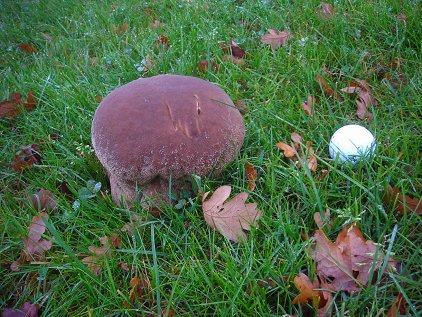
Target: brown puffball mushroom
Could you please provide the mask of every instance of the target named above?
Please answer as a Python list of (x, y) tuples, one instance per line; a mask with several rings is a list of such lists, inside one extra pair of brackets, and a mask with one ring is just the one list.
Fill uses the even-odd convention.
[(138, 197), (142, 203), (148, 197), (169, 201), (169, 185), (171, 182), (171, 192), (176, 193), (190, 187), (190, 179), (192, 174), (204, 177), (221, 173), (225, 165), (235, 158), (244, 141), (245, 127), (242, 117), (230, 98), (221, 88), (207, 81), (195, 77), (172, 75), (159, 75), (149, 78), (140, 78), (116, 89), (103, 99), (95, 113), (92, 125), (92, 141), (96, 155), (106, 170), (109, 177), (113, 201), (118, 205), (122, 200), (130, 207)]

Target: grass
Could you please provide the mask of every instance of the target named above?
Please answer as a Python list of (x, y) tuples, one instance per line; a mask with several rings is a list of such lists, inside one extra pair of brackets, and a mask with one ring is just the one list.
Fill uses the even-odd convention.
[[(386, 282), (373, 284), (355, 295), (337, 294), (332, 315), (373, 316), (385, 315), (400, 290), (403, 294), (412, 315), (421, 309), (421, 217), (410, 212), (400, 217), (384, 200), (387, 182), (416, 197), (421, 193), (421, 136), (420, 34), (420, 1), (372, 1), (352, 0), (335, 2), (336, 14), (331, 20), (319, 19), (315, 13), (320, 1), (173, 1), (82, 1), (70, 0), (4, 1), (0, 12), (0, 100), (7, 99), (12, 92), (34, 91), (40, 103), (36, 110), (24, 113), (17, 118), (0, 120), (0, 216), (0, 308), (19, 307), (26, 301), (41, 304), (42, 316), (105, 316), (148, 315), (168, 307), (175, 310), (177, 316), (279, 316), (285, 314), (312, 314), (308, 308), (290, 304), (298, 293), (292, 279), (300, 272), (313, 274), (316, 264), (306, 255), (310, 244), (302, 239), (301, 234), (311, 234), (316, 229), (312, 214), (330, 207), (334, 220), (333, 229), (327, 233), (332, 240), (347, 223), (356, 222), (366, 237), (378, 243), (384, 251), (390, 246), (393, 257), (403, 264), (402, 274), (390, 273)], [(219, 179), (202, 179), (202, 190), (213, 190), (224, 184), (231, 184), (234, 192), (248, 191), (244, 162), (250, 161), (258, 170), (257, 190), (250, 193), (250, 201), (257, 202), (264, 215), (258, 228), (252, 230), (249, 240), (233, 244), (208, 228), (203, 218), (200, 200), (194, 197), (180, 210), (168, 206), (157, 220), (140, 207), (130, 211), (112, 204), (104, 171), (91, 151), (90, 127), (93, 114), (98, 104), (94, 97), (107, 95), (113, 89), (141, 76), (147, 77), (162, 73), (182, 74), (202, 77), (222, 87), (233, 99), (246, 101), (249, 111), (244, 117), (247, 127), (246, 140), (237, 160), (231, 163)], [(55, 193), (57, 207), (49, 218), (47, 236), (55, 242), (43, 261), (22, 265), (19, 272), (10, 272), (8, 264), (17, 259), (30, 221), (37, 213), (32, 206), (30, 196), (42, 187)], [(352, 168), (338, 165), (329, 159), (328, 144), (331, 135), (337, 128), (350, 123), (362, 124), (375, 133), (379, 145), (373, 162)], [(354, 100), (346, 97), (342, 102), (326, 97), (315, 79), (324, 65), (336, 75), (324, 77), (332, 87), (345, 87), (352, 79), (366, 79), (379, 103), (371, 123), (356, 118)], [(288, 140), (292, 131), (301, 133), (319, 153), (319, 169), (314, 175), (295, 166), (275, 147), (275, 143)], [(95, 277), (80, 260), (89, 254), (88, 245), (100, 245), (98, 237), (122, 232), (122, 247), (103, 263), (103, 272)], [(12, 171), (9, 165), (19, 145), (41, 144), (42, 163), (21, 172)], [(75, 197), (68, 199), (56, 187), (65, 180), (75, 195), (89, 180), (101, 181), (103, 194), (83, 201), (78, 209), (73, 208)], [(135, 268), (152, 286), (145, 296), (148, 305), (125, 306)], [(221, 61), (223, 53), (217, 41), (235, 40), (248, 54), (245, 67)], [(274, 52), (259, 40), (268, 28), (293, 31), (290, 43)], [(382, 80), (376, 70), (399, 58), (407, 84), (394, 88), (388, 80)], [(119, 230), (132, 219), (135, 212), (147, 218), (132, 236)], [(300, 106), (308, 94), (318, 97), (314, 115), (308, 118)], [(198, 73), (197, 62), (214, 58), (220, 66), (218, 72)], [(144, 73), (137, 69), (147, 53), (154, 59), (153, 67)], [(38, 50), (33, 54), (26, 54), (17, 48), (18, 43), (32, 43)], [(168, 49), (156, 48), (155, 41), (163, 33), (171, 43)], [(118, 267), (121, 260), (134, 268), (128, 273)], [(156, 18), (166, 25), (155, 29), (149, 26)], [(47, 140), (50, 133), (59, 133), (60, 140)], [(319, 180), (322, 169), (329, 169), (328, 177)], [(406, 23), (396, 20), (397, 14), (406, 14)], [(115, 30), (124, 23), (129, 26), (126, 32)], [(268, 278), (275, 282), (267, 287), (262, 286)], [(399, 229), (393, 241), (392, 236), (395, 225)], [(241, 19), (251, 27), (241, 26)]]

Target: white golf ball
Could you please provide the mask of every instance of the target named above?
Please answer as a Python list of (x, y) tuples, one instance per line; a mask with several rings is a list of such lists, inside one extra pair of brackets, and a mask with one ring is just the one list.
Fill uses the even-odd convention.
[(338, 156), (341, 162), (350, 162), (355, 163), (362, 157), (367, 157), (375, 151), (376, 146), (375, 139), (371, 132), (362, 126), (356, 125), (346, 125), (335, 132), (331, 138), (329, 146), (329, 151), (330, 155), (334, 160)]

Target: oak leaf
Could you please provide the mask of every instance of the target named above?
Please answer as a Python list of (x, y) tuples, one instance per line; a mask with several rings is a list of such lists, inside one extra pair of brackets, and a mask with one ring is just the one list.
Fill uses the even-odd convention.
[(387, 191), (387, 202), (393, 202), (395, 205), (395, 211), (402, 215), (406, 212), (414, 212), (418, 214), (418, 215), (422, 215), (422, 200), (417, 198), (413, 198), (407, 195), (404, 195), (399, 189), (395, 188), (388, 184)]
[(248, 187), (250, 191), (254, 191), (255, 187), (256, 189), (257, 171), (253, 164), (246, 162), (245, 166), (246, 168), (246, 176), (248, 183)]
[(279, 48), (279, 47), (287, 44), (291, 37), (291, 32), (287, 30), (281, 31), (276, 30), (272, 29), (268, 29), (269, 34), (265, 34), (261, 37), (261, 41), (266, 44), (268, 44), (271, 46), (272, 50), (275, 50)]
[[(369, 278), (380, 266), (385, 257), (381, 250), (377, 250), (377, 246), (373, 241), (365, 239), (359, 228), (355, 225), (350, 225), (342, 230), (338, 235), (335, 243), (331, 242), (322, 231), (318, 230), (315, 232), (314, 237), (316, 244), (312, 256), (316, 262), (316, 272), (319, 277), (327, 282), (327, 286), (330, 290), (337, 291), (359, 292), (361, 288), (366, 286), (369, 282)], [(397, 264), (391, 257), (388, 262), (390, 266), (396, 266)]]
[(205, 220), (211, 228), (221, 233), (222, 235), (235, 242), (242, 238), (248, 238), (243, 230), (250, 230), (252, 224), (255, 226), (262, 213), (257, 207), (257, 203), (245, 203), (248, 196), (247, 192), (241, 192), (229, 201), (225, 202), (231, 194), (231, 186), (220, 186), (214, 193), (209, 200), (205, 200), (210, 192), (206, 192), (202, 197), (202, 204)]

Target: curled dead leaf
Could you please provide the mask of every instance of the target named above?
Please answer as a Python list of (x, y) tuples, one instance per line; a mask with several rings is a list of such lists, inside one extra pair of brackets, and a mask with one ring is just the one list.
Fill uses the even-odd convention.
[(281, 150), (282, 150), (284, 155), (288, 158), (292, 158), (296, 157), (296, 152), (295, 148), (283, 142), (279, 142), (275, 145)]
[(418, 215), (422, 215), (422, 199), (414, 198), (403, 194), (399, 189), (395, 188), (388, 184), (387, 190), (386, 203), (392, 202), (395, 206), (395, 210), (401, 215), (403, 215), (407, 212), (414, 212), (418, 214)]
[(349, 87), (343, 88), (340, 90), (348, 94), (357, 94), (358, 97), (356, 101), (357, 107), (356, 113), (359, 119), (363, 120), (365, 119), (372, 120), (373, 114), (368, 111), (371, 106), (377, 106), (378, 102), (373, 96), (370, 88), (366, 81), (362, 80), (358, 80), (350, 83)]
[(217, 70), (218, 72), (218, 64), (213, 60), (201, 60), (200, 62), (199, 60), (197, 67), (199, 72), (205, 73), (209, 71), (208, 70), (216, 72)]
[(407, 315), (407, 303), (403, 296), (404, 295), (400, 292), (397, 296), (395, 300), (387, 314), (387, 317), (394, 317), (402, 315)]
[(342, 97), (335, 92), (326, 82), (320, 75), (317, 75), (316, 77), (316, 81), (321, 84), (322, 88), (323, 87), (325, 94), (329, 97), (333, 97), (337, 99), (338, 101), (342, 101)]
[(226, 54), (231, 56), (237, 59), (242, 59), (246, 58), (246, 51), (242, 48), (235, 42), (231, 40), (230, 40), (226, 43), (228, 44), (221, 42), (219, 44), (220, 46)]
[(307, 95), (307, 101), (304, 101), (302, 104), (302, 106), (305, 112), (308, 116), (312, 116), (312, 108), (316, 102), (316, 98), (313, 98), (315, 97), (309, 95), (308, 97)]
[(39, 153), (41, 148), (37, 145), (35, 144), (31, 144), (27, 146), (20, 146), (21, 150), (15, 155), (12, 163), (10, 163), (11, 168), (16, 171), (22, 171), (31, 166), (35, 164), (40, 164), (42, 159)]
[(47, 250), (51, 249), (52, 245), (51, 241), (40, 238), (44, 233), (46, 229), (46, 226), (43, 218), (48, 219), (48, 216), (44, 211), (37, 216), (34, 216), (28, 229), (28, 237), (23, 238), (25, 258), (26, 261), (30, 261), (32, 259), (38, 259), (42, 257)]
[(246, 175), (248, 183), (248, 187), (250, 191), (254, 191), (255, 187), (256, 189), (257, 171), (253, 164), (246, 162), (245, 166), (246, 168)]
[(248, 238), (243, 230), (250, 230), (251, 226), (252, 225), (256, 226), (259, 218), (261, 217), (262, 213), (257, 207), (257, 203), (245, 203), (248, 196), (247, 192), (241, 192), (229, 201), (225, 202), (231, 194), (231, 186), (220, 186), (214, 193), (209, 200), (205, 200), (210, 192), (206, 192), (202, 197), (202, 207), (205, 220), (211, 228), (219, 232), (224, 236), (237, 243), (242, 238)]
[(51, 191), (43, 189), (40, 189), (36, 194), (32, 195), (31, 199), (34, 207), (36, 211), (41, 212), (51, 211), (55, 209), (56, 205), (56, 204), (53, 193)]
[(222, 61), (226, 62), (228, 61), (233, 63), (233, 64), (241, 66), (245, 64), (245, 62), (242, 58), (238, 58), (234, 56), (230, 55), (225, 55), (222, 57)]

